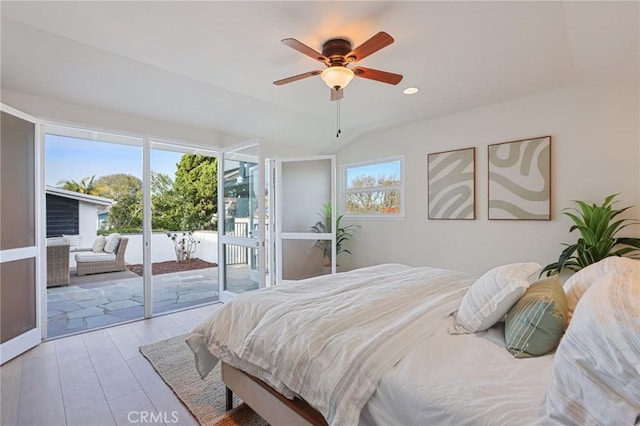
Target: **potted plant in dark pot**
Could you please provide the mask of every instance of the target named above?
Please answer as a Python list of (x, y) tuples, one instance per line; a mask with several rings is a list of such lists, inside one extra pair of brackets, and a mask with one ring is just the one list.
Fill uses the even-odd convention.
[[(352, 254), (349, 250), (344, 247), (345, 243), (352, 238), (354, 234), (361, 226), (353, 224), (342, 227), (343, 215), (339, 215), (336, 219), (336, 256), (342, 253)], [(314, 232), (319, 233), (332, 233), (332, 207), (331, 203), (325, 203), (318, 214), (321, 219), (309, 229)], [(323, 270), (326, 274), (331, 272), (332, 258), (332, 247), (331, 240), (317, 240), (315, 246), (322, 250), (324, 258), (327, 262), (323, 266)], [(338, 263), (335, 268), (338, 268)]]
[(567, 247), (561, 253), (557, 261), (546, 266), (542, 271), (540, 275), (544, 274), (549, 275), (562, 272), (565, 268), (574, 272), (610, 256), (624, 256), (635, 257), (640, 251), (640, 239), (631, 237), (620, 237), (616, 236), (622, 229), (640, 222), (630, 219), (619, 219), (619, 215), (630, 208), (630, 206), (619, 209), (612, 208), (617, 193), (607, 196), (601, 205), (595, 204), (589, 204), (578, 200), (574, 201), (579, 208), (565, 208), (562, 213), (571, 218), (574, 223), (571, 227), (569, 233), (578, 230), (581, 236), (575, 244), (563, 244)]

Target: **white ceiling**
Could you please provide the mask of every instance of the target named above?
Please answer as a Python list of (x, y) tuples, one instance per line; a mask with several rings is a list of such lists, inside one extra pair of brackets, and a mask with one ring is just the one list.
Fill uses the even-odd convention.
[[(311, 147), (315, 152), (330, 152), (348, 142), (376, 130), (454, 113), (580, 82), (639, 78), (639, 42), (638, 3), (592, 2), (244, 2), (119, 2), (19, 2), (2, 0), (2, 89), (18, 92), (249, 137), (258, 137), (291, 145)], [(279, 43), (282, 38), (293, 37), (320, 51), (323, 41), (340, 35), (358, 45), (379, 31), (387, 31), (397, 41), (358, 64), (405, 75), (399, 87), (357, 78), (346, 89), (342, 105), (342, 135), (338, 144), (335, 137), (336, 104), (329, 101), (329, 90), (317, 76), (283, 86), (274, 86), (271, 81), (320, 68), (321, 64)], [(402, 95), (402, 89), (414, 85), (422, 90), (415, 96)]]

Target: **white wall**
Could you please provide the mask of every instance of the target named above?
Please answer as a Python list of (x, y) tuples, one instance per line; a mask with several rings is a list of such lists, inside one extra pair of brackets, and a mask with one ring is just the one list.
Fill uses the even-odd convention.
[[(195, 239), (201, 241), (192, 257), (201, 259), (209, 262), (218, 263), (217, 233), (214, 231), (197, 231), (193, 233)], [(151, 243), (152, 245), (151, 256), (153, 262), (175, 261), (176, 259), (173, 243), (165, 233), (152, 233)], [(129, 239), (125, 256), (126, 263), (131, 264), (143, 264), (143, 241), (142, 234), (124, 234), (123, 236)]]
[(79, 201), (79, 233), (82, 237), (80, 243), (80, 248), (90, 248), (97, 236), (98, 224), (98, 208), (95, 204)]
[[(634, 205), (625, 217), (640, 218), (640, 170), (639, 87), (637, 81), (572, 86), (433, 120), (408, 125), (364, 137), (338, 152), (338, 164), (403, 154), (405, 158), (406, 221), (358, 221), (362, 228), (348, 245), (354, 254), (341, 257), (340, 262), (350, 268), (386, 262), (398, 262), (413, 265), (428, 265), (459, 270), (478, 275), (498, 264), (526, 260), (539, 261), (543, 266), (556, 260), (562, 248), (561, 243), (571, 243), (577, 240), (576, 232), (569, 234), (570, 220), (561, 214), (561, 209), (571, 206), (574, 199), (600, 203), (609, 194), (622, 192), (618, 206)], [(495, 143), (546, 135), (552, 135), (552, 221), (488, 221), (487, 216), (487, 145)], [(467, 147), (476, 147), (476, 221), (427, 220), (426, 154)], [(628, 230), (627, 236), (640, 236), (638, 226)], [(417, 96), (428, 96), (428, 90), (423, 89)]]

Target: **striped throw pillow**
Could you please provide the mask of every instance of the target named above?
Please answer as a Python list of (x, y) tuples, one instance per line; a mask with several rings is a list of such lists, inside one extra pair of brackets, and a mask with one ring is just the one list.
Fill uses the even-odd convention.
[(116, 250), (120, 241), (120, 234), (116, 233), (111, 233), (113, 234), (108, 235), (105, 240), (104, 252), (110, 254), (115, 253)]
[(566, 327), (568, 310), (567, 299), (560, 281), (556, 275), (533, 283), (507, 314), (505, 326), (505, 340), (507, 348), (516, 358), (524, 358), (544, 355), (556, 347), (561, 339)]

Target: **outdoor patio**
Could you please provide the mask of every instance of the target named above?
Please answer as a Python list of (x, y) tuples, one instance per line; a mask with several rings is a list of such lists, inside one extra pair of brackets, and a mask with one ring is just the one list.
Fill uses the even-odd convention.
[[(143, 278), (128, 270), (123, 272), (107, 273), (79, 277), (72, 272), (69, 286), (48, 288), (47, 315), (48, 322), (47, 337), (51, 338), (126, 321), (143, 318)], [(153, 276), (153, 308), (154, 314), (173, 311), (203, 304), (216, 302), (218, 298), (218, 268), (214, 267)], [(233, 291), (240, 292), (257, 288), (257, 284), (250, 280), (247, 265), (234, 265), (228, 267), (228, 288)]]

